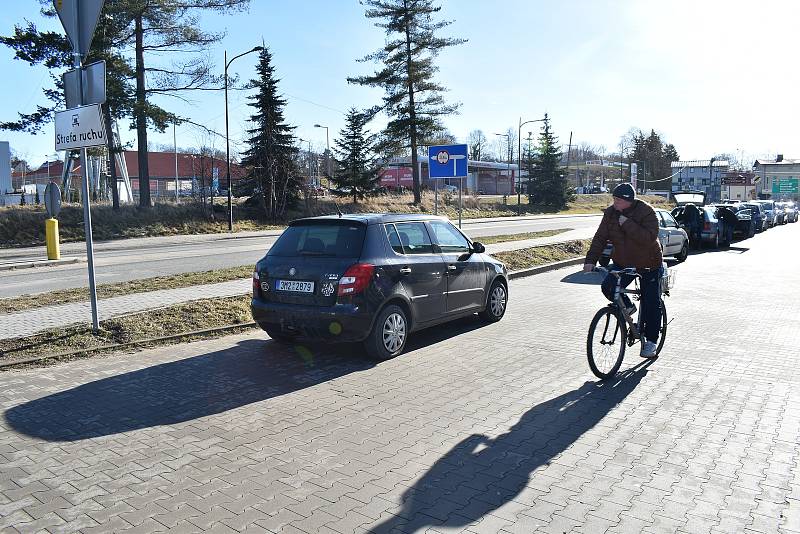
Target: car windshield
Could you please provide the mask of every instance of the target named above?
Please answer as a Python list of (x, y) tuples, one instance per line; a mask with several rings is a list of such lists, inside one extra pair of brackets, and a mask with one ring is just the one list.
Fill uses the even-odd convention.
[(321, 256), (343, 258), (356, 258), (360, 256), (365, 234), (366, 227), (362, 224), (350, 222), (341, 223), (337, 221), (332, 223), (299, 224), (288, 227), (275, 243), (268, 251), (269, 256), (289, 257), (302, 256)]

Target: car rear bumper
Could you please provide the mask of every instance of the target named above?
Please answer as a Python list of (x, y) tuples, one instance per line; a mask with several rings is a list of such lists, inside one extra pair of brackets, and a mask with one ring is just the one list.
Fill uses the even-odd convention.
[(259, 299), (251, 299), (251, 310), (254, 319), (262, 329), (270, 328), (278, 330), (282, 333), (302, 339), (317, 340), (332, 342), (355, 342), (364, 340), (369, 334), (372, 324), (372, 314), (360, 306), (349, 304), (339, 304), (328, 307), (304, 306), (263, 301)]

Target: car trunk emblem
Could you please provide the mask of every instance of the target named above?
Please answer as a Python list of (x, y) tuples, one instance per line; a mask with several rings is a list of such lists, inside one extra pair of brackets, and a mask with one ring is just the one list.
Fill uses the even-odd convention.
[(296, 269), (293, 267), (289, 269), (289, 274), (290, 276), (294, 276), (296, 273)]

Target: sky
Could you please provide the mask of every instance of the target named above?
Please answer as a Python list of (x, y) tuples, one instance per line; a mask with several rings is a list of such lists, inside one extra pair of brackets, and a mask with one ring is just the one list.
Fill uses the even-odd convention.
[[(437, 81), (447, 88), (446, 101), (460, 104), (460, 112), (444, 119), (445, 126), (463, 143), (471, 130), (481, 129), (493, 143), (501, 138), (493, 135), (549, 113), (554, 131), (565, 146), (572, 134), (573, 144), (586, 143), (602, 148), (607, 153), (618, 152), (621, 137), (632, 128), (657, 131), (665, 142), (674, 144), (683, 160), (704, 159), (725, 152), (748, 161), (781, 153), (788, 158), (800, 158), (800, 150), (796, 24), (800, 17), (800, 1), (675, 0), (660, 2), (645, 0), (572, 0), (566, 3), (543, 0), (441, 0), (440, 19), (453, 21), (440, 35), (469, 39), (467, 43), (444, 50), (437, 58)], [(307, 0), (303, 2), (252, 0), (248, 13), (201, 17), (202, 27), (227, 34), (206, 52), (222, 73), (224, 50), (231, 57), (264, 42), (272, 53), (281, 92), (286, 99), (285, 118), (312, 149), (319, 152), (326, 147), (326, 130), (313, 124), (327, 125), (331, 146), (344, 124), (344, 115), (350, 107), (364, 108), (380, 103), (382, 90), (348, 84), (345, 78), (373, 72), (379, 65), (357, 61), (385, 44), (384, 30), (374, 26), (357, 0)], [(0, 86), (0, 120), (12, 120), (46, 102), (41, 89), (51, 85), (49, 71), (13, 59), (12, 49), (1, 47), (0, 58), (5, 80)], [(156, 104), (219, 132), (226, 131), (223, 92), (204, 92), (184, 95), (190, 102), (162, 96)], [(0, 140), (10, 140), (12, 150), (34, 164), (54, 155), (54, 129), (51, 123), (38, 135), (0, 132)], [(40, 18), (37, 1), (8, 2), (0, 14), (0, 35), (11, 35), (14, 25), (30, 19), (43, 29), (60, 30), (59, 21)], [(230, 91), (229, 100), (231, 151), (241, 150), (250, 113), (246, 91)], [(175, 129), (179, 148), (199, 147), (205, 137), (199, 128), (182, 124)], [(253, 78), (257, 53), (235, 59), (228, 71), (243, 81)], [(148, 133), (149, 142), (173, 146), (173, 131)], [(123, 142), (136, 142), (128, 120), (119, 123)], [(539, 124), (523, 125), (522, 137), (538, 134)], [(371, 126), (376, 131), (386, 122), (379, 117)], [(216, 147), (224, 150), (224, 138), (217, 138)]]

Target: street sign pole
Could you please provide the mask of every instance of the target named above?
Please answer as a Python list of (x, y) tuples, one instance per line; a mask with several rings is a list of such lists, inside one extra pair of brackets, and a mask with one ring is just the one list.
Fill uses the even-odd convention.
[[(87, 254), (88, 272), (92, 318), (92, 329), (96, 335), (99, 331), (99, 325), (93, 250), (92, 227), (90, 205), (90, 193), (88, 181), (86, 148), (82, 147), (80, 151), (80, 160), (84, 209), (84, 222)], [(79, 38), (71, 38), (73, 46), (74, 67), (80, 72), (83, 55), (87, 53), (97, 19), (96, 15), (93, 21), (82, 20), (79, 4), (76, 0), (72, 5), (74, 19), (74, 28), (65, 27), (69, 36), (71, 29), (73, 34)], [(84, 105), (84, 97), (82, 83), (82, 76), (78, 74), (78, 94), (80, 98), (80, 104)], [(92, 25), (86, 38), (87, 23)], [(64, 8), (63, 3), (55, 5)], [(96, 13), (99, 14), (99, 6)], [(102, 6), (102, 1), (98, 4)]]

